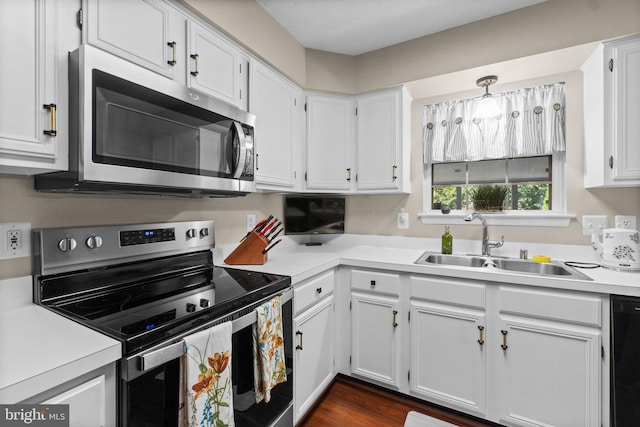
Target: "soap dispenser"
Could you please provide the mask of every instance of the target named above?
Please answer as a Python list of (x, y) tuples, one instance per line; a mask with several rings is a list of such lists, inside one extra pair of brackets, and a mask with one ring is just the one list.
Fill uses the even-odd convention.
[(449, 225), (445, 226), (445, 231), (441, 238), (441, 246), (442, 254), (452, 254), (452, 244), (453, 238), (449, 231)]

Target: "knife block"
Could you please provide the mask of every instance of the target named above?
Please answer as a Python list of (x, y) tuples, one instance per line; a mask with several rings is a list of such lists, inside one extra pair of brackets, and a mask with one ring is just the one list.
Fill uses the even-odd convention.
[(266, 238), (255, 231), (251, 231), (247, 236), (238, 246), (224, 261), (226, 264), (235, 265), (261, 265), (267, 262), (267, 253), (261, 253), (268, 246), (268, 242)]

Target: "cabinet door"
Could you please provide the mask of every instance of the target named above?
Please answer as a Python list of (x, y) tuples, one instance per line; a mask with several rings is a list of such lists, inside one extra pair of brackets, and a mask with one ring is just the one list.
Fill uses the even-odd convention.
[(294, 189), (296, 181), (300, 152), (299, 145), (301, 141), (299, 133), (301, 102), (301, 91), (267, 67), (258, 61), (252, 61), (250, 73), (251, 87), (250, 112), (256, 116), (258, 130), (254, 136), (254, 141), (256, 149), (256, 184), (260, 187), (268, 188), (272, 187)]
[(485, 416), (485, 400), (486, 356), (484, 335), (485, 331), (485, 319), (482, 311), (465, 308), (412, 300), (410, 309), (411, 359), (410, 391), (428, 400), (481, 417)]
[(611, 50), (613, 88), (612, 86), (613, 98), (612, 112), (613, 122), (613, 177), (614, 181), (623, 183), (629, 180), (640, 180), (640, 126), (640, 77), (640, 37), (628, 42), (614, 45)]
[(44, 404), (64, 404), (69, 405), (69, 427), (103, 426), (106, 426), (106, 380), (104, 374), (62, 393), (41, 403)]
[(401, 135), (401, 107), (398, 93), (394, 90), (385, 92), (369, 94), (357, 97), (357, 180), (356, 185), (358, 190), (379, 190), (398, 189), (398, 176), (400, 164), (399, 153), (399, 146)]
[(492, 350), (497, 352), (498, 374), (497, 392), (493, 397), (500, 407), (499, 423), (511, 426), (531, 426), (550, 425), (558, 427), (588, 426), (595, 427), (600, 426), (600, 334), (589, 329), (545, 322), (539, 322), (503, 317), (500, 329), (492, 332), (491, 340)]
[(0, 50), (4, 59), (0, 73), (0, 173), (32, 173), (40, 171), (54, 170), (67, 167), (66, 160), (56, 166), (58, 152), (57, 141), (68, 136), (58, 134), (56, 125), (60, 119), (55, 115), (59, 102), (56, 81), (57, 76), (56, 55), (57, 7), (57, 2), (38, 0), (27, 0), (15, 2), (0, 2)]
[(371, 379), (395, 387), (399, 387), (399, 325), (400, 319), (398, 298), (353, 292), (352, 297), (352, 374)]
[(355, 172), (353, 163), (355, 134), (354, 121), (355, 113), (353, 99), (349, 97), (342, 97), (326, 95), (307, 95), (307, 165), (306, 188), (312, 190), (320, 190), (346, 192), (352, 190), (352, 183), (355, 179)]
[[(86, 9), (87, 20), (86, 25), (88, 42), (93, 45), (159, 73), (172, 78), (175, 74), (175, 66), (178, 61), (184, 61), (185, 46), (174, 45), (173, 33), (184, 32), (184, 28), (174, 28), (173, 14), (177, 13), (166, 3), (158, 0), (130, 0), (123, 2), (108, 0), (87, 0)], [(182, 52), (183, 58), (176, 57), (178, 52)]]
[(188, 86), (236, 106), (240, 107), (240, 76), (245, 71), (241, 69), (239, 52), (235, 47), (207, 28), (190, 20), (187, 24), (188, 28), (189, 73), (187, 76)]
[(329, 296), (301, 314), (294, 319), (294, 325), (296, 349), (295, 360), (295, 393), (294, 406), (296, 422), (313, 405), (316, 400), (333, 379), (335, 372), (334, 368), (333, 301), (333, 296)]

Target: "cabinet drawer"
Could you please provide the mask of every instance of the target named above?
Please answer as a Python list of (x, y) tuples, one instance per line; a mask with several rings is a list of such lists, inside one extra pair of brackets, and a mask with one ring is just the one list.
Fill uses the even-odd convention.
[(485, 285), (466, 281), (427, 277), (410, 276), (410, 294), (412, 298), (456, 305), (485, 309)]
[(332, 269), (331, 271), (321, 274), (294, 288), (294, 311), (296, 314), (333, 292), (334, 286), (334, 272)]
[(352, 270), (351, 275), (351, 289), (373, 292), (385, 293), (395, 295), (399, 295), (400, 285), (400, 276), (397, 274), (392, 274), (359, 270)]
[(500, 313), (504, 313), (570, 322), (601, 327), (602, 321), (602, 306), (600, 297), (583, 294), (573, 294), (562, 292), (536, 290), (524, 290), (505, 287), (500, 287), (498, 305)]

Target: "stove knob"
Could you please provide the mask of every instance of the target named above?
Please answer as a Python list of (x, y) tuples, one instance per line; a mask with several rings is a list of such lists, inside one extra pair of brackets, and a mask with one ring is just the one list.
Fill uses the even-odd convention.
[(76, 247), (76, 240), (72, 238), (62, 238), (58, 243), (58, 247), (60, 251), (64, 252), (68, 252), (73, 251)]
[(98, 236), (91, 236), (86, 239), (85, 243), (88, 249), (96, 249), (101, 247), (103, 243), (102, 237)]
[(192, 228), (193, 229), (188, 229), (186, 233), (187, 239), (195, 238), (197, 235), (197, 230)]
[(201, 298), (200, 301), (200, 307), (205, 308), (209, 306), (209, 300), (204, 298)]
[(209, 235), (209, 231), (207, 227), (203, 227), (205, 228), (200, 229), (200, 236), (203, 238), (207, 237)]
[(195, 312), (196, 308), (196, 305), (192, 303), (187, 303), (186, 306), (186, 311), (190, 313), (191, 313)]

